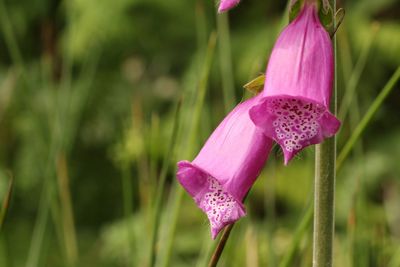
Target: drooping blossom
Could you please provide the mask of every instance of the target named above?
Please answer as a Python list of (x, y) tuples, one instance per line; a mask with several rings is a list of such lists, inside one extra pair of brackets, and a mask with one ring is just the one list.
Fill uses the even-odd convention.
[(316, 4), (307, 0), (298, 17), (283, 30), (274, 47), (268, 63), (264, 88), (261, 94), (263, 99), (250, 110), (250, 116), (254, 123), (269, 137), (275, 140), (283, 148), (285, 164), (289, 162), (292, 157), (306, 146), (322, 142), (324, 138), (333, 136), (338, 130), (341, 122), (329, 111), (333, 82), (333, 51), (329, 35), (319, 21)]
[(251, 121), (248, 113), (250, 108), (259, 100), (258, 96), (250, 99), (236, 106), (226, 117), (215, 130), (209, 138), (197, 156), (192, 162), (184, 161), (178, 162), (178, 167), (177, 176), (178, 180), (185, 189), (192, 197), (200, 209), (205, 212), (210, 222), (212, 238), (214, 239), (223, 227), (234, 222), (245, 215), (246, 211), (242, 202), (246, 194), (260, 173), (264, 165), (272, 146), (273, 141), (265, 136)]
[(240, 0), (221, 0), (218, 8), (218, 12), (221, 13), (227, 11), (232, 8), (239, 4)]

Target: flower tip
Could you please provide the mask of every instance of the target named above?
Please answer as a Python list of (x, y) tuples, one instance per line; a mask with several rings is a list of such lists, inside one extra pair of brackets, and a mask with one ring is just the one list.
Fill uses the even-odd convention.
[(225, 6), (221, 4), (218, 9), (218, 13), (223, 13), (229, 10), (229, 7)]
[(291, 159), (289, 159), (286, 157), (284, 157), (284, 165), (287, 166), (290, 160)]
[(225, 9), (220, 5), (218, 9), (218, 13), (222, 13), (226, 11), (228, 9)]
[(284, 150), (284, 165), (287, 166), (292, 159), (296, 153), (292, 152), (289, 152)]
[(331, 137), (337, 133), (340, 128), (342, 122), (331, 113), (329, 112), (325, 112), (321, 118), (321, 123), (323, 127), (322, 128), (324, 136), (329, 137)]
[(239, 4), (239, 0), (221, 0), (220, 4), (218, 8), (218, 13), (222, 13), (227, 11)]
[(182, 161), (177, 162), (178, 171), (182, 168), (188, 166), (190, 166), (191, 165), (189, 161), (185, 160), (180, 160)]
[(222, 229), (213, 229), (215, 228), (211, 229), (211, 236), (213, 240), (215, 240), (219, 233), (219, 231)]

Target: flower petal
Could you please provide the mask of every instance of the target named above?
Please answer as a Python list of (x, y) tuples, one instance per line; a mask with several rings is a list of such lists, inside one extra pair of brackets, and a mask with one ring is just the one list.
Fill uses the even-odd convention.
[(221, 0), (220, 3), (218, 10), (219, 14), (220, 13), (227, 11), (232, 8), (239, 4), (240, 0)]
[(302, 149), (310, 145), (322, 142), (325, 138), (333, 136), (338, 130), (340, 126), (340, 122), (324, 105), (306, 98), (280, 95), (282, 96), (267, 97), (263, 98), (259, 104), (250, 109), (249, 113), (252, 120), (255, 124), (263, 130), (264, 134), (277, 142), (281, 147), (284, 153), (284, 160), (286, 164)]
[(182, 185), (189, 193), (192, 196), (196, 203), (208, 217), (211, 227), (212, 238), (215, 239), (217, 235), (225, 226), (234, 222), (246, 214), (244, 205), (222, 187), (218, 180), (199, 168), (187, 161), (182, 161), (178, 163), (177, 178)]
[(273, 140), (264, 135), (261, 130), (257, 128), (251, 120), (249, 115), (249, 111), (261, 98), (260, 94), (239, 104), (229, 113), (214, 131), (208, 139), (199, 153), (192, 162), (184, 161), (179, 162), (177, 176), (178, 180), (187, 191), (193, 198), (198, 206), (207, 214), (211, 225), (211, 231), (214, 239), (219, 231), (225, 226), (232, 223), (245, 215), (245, 210), (242, 202), (244, 197), (247, 193), (259, 175), (267, 159), (273, 144)]

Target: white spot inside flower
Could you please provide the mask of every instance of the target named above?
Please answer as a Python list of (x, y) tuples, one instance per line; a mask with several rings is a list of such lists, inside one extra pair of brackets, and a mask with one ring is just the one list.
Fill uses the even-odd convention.
[(230, 194), (226, 192), (215, 178), (210, 176), (206, 179), (208, 179), (209, 188), (210, 192), (207, 192), (204, 196), (204, 198), (201, 204), (202, 209), (204, 210), (208, 217), (212, 228), (219, 228), (230, 221), (232, 213), (233, 208), (238, 205), (236, 201)]
[(269, 100), (268, 111), (276, 117), (272, 123), (276, 137), (288, 152), (298, 151), (310, 143), (309, 140), (315, 137), (318, 133), (319, 129), (319, 125), (318, 121), (325, 110), (323, 106), (318, 104), (307, 102), (293, 98), (288, 99), (286, 98), (277, 98)]

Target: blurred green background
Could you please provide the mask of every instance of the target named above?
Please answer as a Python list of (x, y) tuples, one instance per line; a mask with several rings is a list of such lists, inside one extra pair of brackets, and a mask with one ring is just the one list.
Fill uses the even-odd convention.
[[(5, 207), (11, 179), (13, 186), (6, 219), (0, 231), (0, 267), (149, 266), (205, 266), (215, 245), (211, 240), (206, 217), (177, 183), (174, 175), (176, 162), (183, 159), (191, 160), (209, 135), (223, 117), (246, 94), (241, 86), (264, 71), (269, 53), (279, 32), (287, 23), (286, 1), (244, 1), (227, 15), (216, 16), (216, 3), (209, 0), (0, 0), (0, 201)], [(342, 267), (400, 267), (400, 95), (398, 83), (376, 114), (338, 171), (336, 197), (336, 228), (334, 265)], [(312, 226), (305, 212), (313, 199), (314, 148), (307, 149), (284, 168), (281, 150), (275, 147), (267, 166), (253, 188), (246, 202), (248, 216), (236, 223), (219, 266), (285, 266), (312, 266)], [(355, 0), (337, 2), (346, 9), (346, 17), (337, 34), (338, 115), (344, 122), (338, 137), (339, 153), (370, 106), (400, 64), (400, 2), (395, 0)]]

